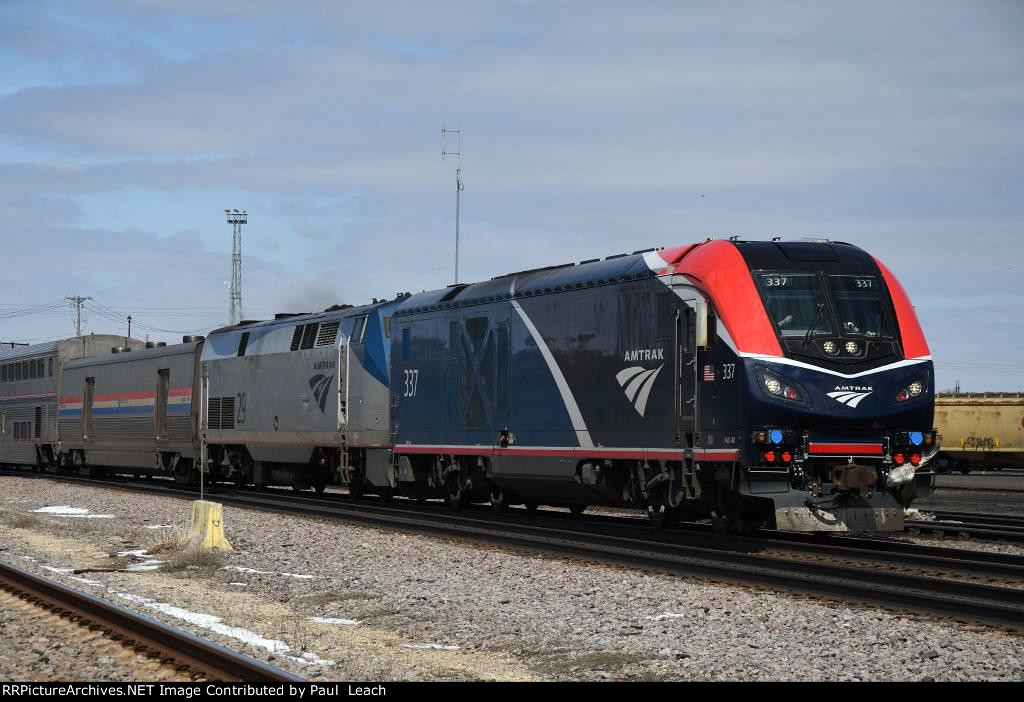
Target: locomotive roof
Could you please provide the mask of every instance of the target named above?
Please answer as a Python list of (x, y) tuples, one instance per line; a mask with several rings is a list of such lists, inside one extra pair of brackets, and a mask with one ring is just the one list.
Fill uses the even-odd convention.
[(413, 314), (434, 310), (468, 306), (510, 299), (514, 293), (516, 297), (526, 297), (577, 288), (590, 287), (653, 277), (657, 275), (644, 261), (643, 254), (659, 249), (647, 249), (628, 254), (620, 254), (599, 259), (542, 268), (501, 275), (484, 282), (450, 286), (444, 289), (423, 292), (412, 296), (405, 300), (395, 315)]
[(282, 314), (271, 320), (263, 320), (243, 321), (238, 324), (226, 326), (212, 330), (209, 336), (235, 331), (286, 325), (303, 324), (309, 321), (328, 319), (341, 319), (368, 313), (391, 304), (400, 303), (406, 297), (399, 297), (392, 300), (383, 300), (360, 306), (351, 306), (328, 311), (290, 314)]

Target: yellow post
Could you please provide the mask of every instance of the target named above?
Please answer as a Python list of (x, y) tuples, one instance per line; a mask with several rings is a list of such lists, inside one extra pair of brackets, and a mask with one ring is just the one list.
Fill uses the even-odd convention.
[(192, 522), (191, 531), (193, 536), (199, 540), (199, 547), (204, 549), (215, 548), (229, 551), (234, 549), (226, 539), (224, 534), (222, 504), (203, 500), (193, 502)]

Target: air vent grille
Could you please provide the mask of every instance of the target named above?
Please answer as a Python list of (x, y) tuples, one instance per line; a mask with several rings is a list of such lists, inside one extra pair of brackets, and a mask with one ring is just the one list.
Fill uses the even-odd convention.
[(324, 346), (332, 346), (336, 342), (339, 326), (339, 321), (334, 321), (321, 324), (316, 339), (315, 346), (319, 347)]

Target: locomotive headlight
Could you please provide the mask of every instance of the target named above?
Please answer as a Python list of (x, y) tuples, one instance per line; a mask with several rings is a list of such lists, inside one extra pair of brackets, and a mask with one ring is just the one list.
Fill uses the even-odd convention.
[(845, 345), (845, 350), (848, 354), (853, 355), (858, 355), (860, 351), (860, 348), (858, 343), (854, 341), (848, 341)]
[(831, 355), (835, 355), (839, 353), (839, 348), (837, 344), (833, 341), (829, 340), (824, 342), (823, 349), (827, 354)]
[[(798, 404), (807, 405), (807, 393), (798, 383), (760, 367), (755, 369), (756, 376), (761, 387), (762, 392), (773, 400), (781, 400)], [(777, 439), (770, 434), (767, 438), (778, 444), (783, 437)]]
[(899, 404), (911, 400), (920, 398), (924, 396), (928, 380), (927, 376), (920, 376), (910, 382), (901, 383), (898, 387), (893, 396), (894, 403)]

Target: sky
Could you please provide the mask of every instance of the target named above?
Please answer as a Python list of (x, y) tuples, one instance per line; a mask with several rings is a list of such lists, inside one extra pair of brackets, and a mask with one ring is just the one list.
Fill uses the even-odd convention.
[(441, 126), (462, 129), (461, 280), (482, 280), (506, 272), (733, 235), (751, 239), (819, 237), (856, 243), (884, 261), (901, 280), (917, 309), (934, 356), (939, 389), (1024, 391), (1024, 282), (1024, 4), (1017, 0), (865, 2), (704, 2), (392, 2), (209, 0), (0, 1), (0, 257), (6, 293), (0, 300), (0, 341), (37, 342), (73, 334), (73, 313), (64, 296), (86, 295), (84, 331), (124, 333), (131, 313), (134, 336), (173, 341), (183, 333), (201, 333), (227, 322), (232, 239), (223, 208), (244, 208), (242, 294), (246, 319), (441, 287), (453, 281), (455, 159), (442, 160)]

